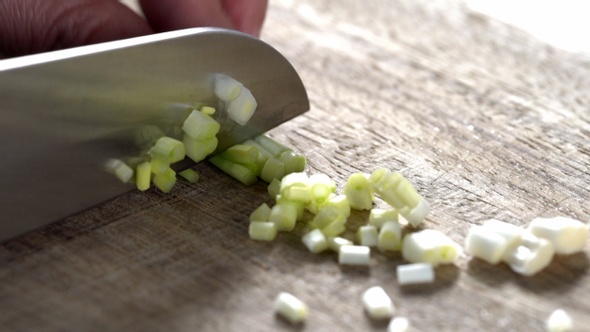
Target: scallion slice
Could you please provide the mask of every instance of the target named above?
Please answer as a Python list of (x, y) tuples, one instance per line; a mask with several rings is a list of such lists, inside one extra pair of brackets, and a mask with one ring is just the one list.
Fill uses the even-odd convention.
[(152, 158), (161, 160), (169, 163), (169, 164), (177, 162), (185, 158), (185, 148), (183, 143), (175, 139), (170, 137), (165, 136), (158, 139), (155, 144), (152, 148), (149, 153)]
[(195, 183), (198, 182), (200, 175), (199, 177), (199, 173), (194, 170), (190, 169), (187, 169), (178, 173), (178, 174), (191, 183)]
[(220, 155), (217, 155), (209, 159), (210, 162), (223, 171), (236, 179), (242, 183), (246, 185), (250, 185), (254, 184), (257, 180), (256, 174), (255, 174), (249, 169), (242, 165), (228, 160), (224, 158)]
[(182, 130), (189, 136), (196, 140), (200, 141), (212, 138), (218, 133), (220, 129), (220, 125), (217, 121), (207, 114), (204, 113), (197, 110), (193, 110), (184, 122), (182, 126)]
[(163, 192), (166, 193), (170, 192), (172, 188), (175, 184), (177, 180), (176, 175), (176, 173), (170, 168), (164, 172), (155, 175), (153, 179), (153, 184)]

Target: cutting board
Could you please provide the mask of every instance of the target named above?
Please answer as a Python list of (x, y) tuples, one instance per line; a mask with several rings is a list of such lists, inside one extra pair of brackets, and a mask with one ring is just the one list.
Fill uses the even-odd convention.
[[(420, 228), (440, 230), (462, 245), (469, 228), (494, 217), (523, 227), (536, 217), (569, 216), (589, 223), (590, 171), (590, 59), (552, 48), (517, 30), (468, 10), (457, 1), (272, 1), (262, 37), (287, 57), (302, 77), (311, 101), (311, 111), (267, 133), (308, 156), (308, 173), (325, 173), (335, 180), (340, 191), (349, 175), (384, 167), (401, 172), (431, 204), (431, 214)], [(155, 190), (130, 193), (0, 246), (0, 329), (6, 331), (386, 331), (387, 321), (373, 321), (363, 312), (360, 295), (371, 286), (382, 286), (394, 301), (398, 315), (409, 318), (414, 331), (543, 331), (546, 318), (556, 309), (563, 308), (571, 315), (578, 331), (590, 331), (590, 242), (583, 253), (556, 257), (546, 269), (531, 278), (518, 275), (502, 264), (491, 265), (463, 254), (456, 264), (436, 268), (436, 282), (418, 287), (401, 287), (396, 280), (395, 268), (404, 262), (399, 254), (373, 251), (369, 268), (345, 268), (338, 265), (335, 253), (311, 254), (300, 241), (307, 228), (302, 222), (292, 232), (279, 234), (274, 242), (258, 242), (248, 239), (248, 214), (263, 202), (273, 204), (263, 181), (247, 188), (205, 162), (194, 167), (202, 176), (197, 185), (181, 181), (168, 195)], [(293, 326), (272, 313), (273, 300), (280, 291), (288, 291), (306, 302), (311, 310), (305, 325)], [(368, 212), (356, 212), (350, 217), (348, 237), (368, 219)]]

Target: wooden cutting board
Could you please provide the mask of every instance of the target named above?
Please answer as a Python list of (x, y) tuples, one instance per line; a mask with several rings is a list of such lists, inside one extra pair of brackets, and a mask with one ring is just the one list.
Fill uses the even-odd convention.
[[(493, 217), (524, 227), (533, 217), (569, 216), (589, 223), (590, 171), (590, 60), (553, 49), (514, 29), (468, 11), (456, 1), (287, 1), (273, 0), (262, 37), (292, 61), (309, 91), (311, 111), (268, 133), (307, 156), (309, 173), (328, 173), (341, 187), (352, 172), (369, 172), (380, 166), (401, 171), (430, 203), (432, 211), (422, 228), (440, 229), (462, 245), (469, 228)], [(584, 253), (556, 257), (548, 268), (533, 277), (521, 277), (502, 264), (493, 266), (465, 255), (456, 264), (436, 268), (436, 282), (421, 287), (399, 287), (394, 269), (404, 262), (398, 253), (373, 252), (369, 269), (340, 268), (334, 253), (310, 254), (300, 241), (306, 225), (300, 223), (292, 233), (281, 233), (272, 244), (248, 240), (248, 214), (263, 202), (272, 203), (262, 182), (247, 188), (205, 162), (196, 166), (202, 178), (196, 185), (180, 182), (169, 195), (155, 190), (131, 193), (0, 246), (0, 331), (385, 331), (387, 322), (372, 322), (363, 311), (360, 299), (363, 290), (380, 284), (393, 299), (399, 315), (409, 317), (414, 331), (543, 331), (545, 318), (556, 308), (563, 308), (573, 317), (577, 331), (590, 331), (590, 243)], [(309, 319), (303, 326), (292, 326), (273, 314), (272, 301), (281, 290), (291, 292), (310, 305)], [(349, 222), (351, 231), (367, 221), (368, 212), (355, 212)]]

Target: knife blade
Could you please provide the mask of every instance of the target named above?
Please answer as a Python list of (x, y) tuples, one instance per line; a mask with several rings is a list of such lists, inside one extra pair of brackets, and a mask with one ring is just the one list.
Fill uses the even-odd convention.
[(290, 63), (275, 49), (263, 41), (239, 32), (216, 28), (193, 28), (0, 61), (0, 202), (0, 241), (4, 241), (90, 208), (133, 190), (133, 185), (122, 183), (104, 169), (107, 160), (133, 157), (140, 152), (146, 136), (155, 130), (173, 136), (191, 110), (203, 104), (218, 105), (212, 86), (212, 76), (223, 74), (236, 79), (251, 91), (258, 103), (257, 110), (246, 126), (241, 126), (228, 119), (224, 112), (217, 111), (214, 116), (221, 124), (218, 151), (270, 130), (310, 109), (307, 94), (300, 78)]

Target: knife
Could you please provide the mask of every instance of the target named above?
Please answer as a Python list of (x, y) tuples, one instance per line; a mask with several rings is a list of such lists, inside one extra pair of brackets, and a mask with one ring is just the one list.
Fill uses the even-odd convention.
[[(221, 124), (218, 151), (265, 132), (310, 109), (307, 94), (300, 78), (292, 66), (279, 52), (263, 41), (239, 32), (217, 28), (193, 28), (0, 61), (0, 242), (10, 239), (95, 206), (133, 190), (134, 185), (122, 183), (104, 169), (108, 160), (136, 157), (141, 151), (144, 138), (156, 130), (173, 136), (192, 109), (204, 104), (216, 106), (218, 102), (213, 92), (212, 77), (221, 74), (234, 78), (250, 90), (257, 101), (258, 108), (246, 126), (241, 126), (228, 119), (224, 112), (218, 111), (213, 115)], [(183, 163), (182, 168), (190, 167), (191, 163)]]

